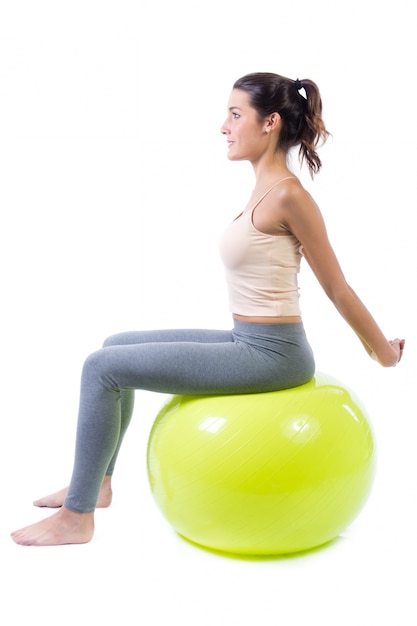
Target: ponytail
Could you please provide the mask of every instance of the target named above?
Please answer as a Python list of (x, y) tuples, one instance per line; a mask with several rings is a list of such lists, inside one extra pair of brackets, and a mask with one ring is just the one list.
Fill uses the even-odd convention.
[[(299, 138), (300, 142), (299, 156), (301, 164), (306, 161), (312, 177), (319, 172), (322, 165), (321, 160), (316, 149), (320, 143), (324, 144), (330, 134), (326, 129), (322, 117), (322, 100), (317, 85), (312, 81), (308, 79), (298, 80), (294, 81), (299, 95), (303, 100), (303, 113), (304, 121), (301, 125)], [(306, 99), (299, 93), (300, 89), (304, 89), (306, 94)]]

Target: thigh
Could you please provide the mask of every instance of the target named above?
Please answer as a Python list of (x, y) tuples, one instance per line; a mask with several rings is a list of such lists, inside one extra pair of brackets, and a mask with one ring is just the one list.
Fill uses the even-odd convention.
[(201, 395), (223, 393), (244, 393), (268, 390), (271, 385), (271, 369), (267, 359), (245, 343), (229, 341), (215, 342), (189, 341), (159, 341), (108, 346), (90, 355), (86, 364), (89, 373), (108, 390), (141, 389), (165, 393), (192, 395)]
[(103, 347), (122, 345), (129, 345), (153, 343), (192, 342), (201, 343), (220, 343), (233, 341), (233, 334), (231, 330), (199, 329), (163, 329), (161, 330), (129, 331), (112, 335), (105, 340)]

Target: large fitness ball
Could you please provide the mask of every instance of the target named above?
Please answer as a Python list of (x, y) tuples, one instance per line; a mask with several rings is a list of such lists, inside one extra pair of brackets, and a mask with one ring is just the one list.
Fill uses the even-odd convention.
[(193, 542), (215, 550), (244, 554), (280, 554), (307, 550), (331, 541), (356, 517), (363, 506), (371, 489), (375, 470), (375, 448), (371, 427), (360, 400), (338, 381), (324, 374), (317, 374), (309, 383), (292, 389), (266, 393), (219, 396), (174, 396), (158, 414), (149, 438), (147, 461), (152, 493), (164, 516), (178, 533)]

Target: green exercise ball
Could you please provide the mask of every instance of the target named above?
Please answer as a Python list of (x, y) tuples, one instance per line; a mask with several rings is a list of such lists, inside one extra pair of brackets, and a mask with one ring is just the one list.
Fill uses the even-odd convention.
[(326, 543), (338, 536), (360, 512), (370, 492), (375, 472), (376, 453), (372, 429), (361, 401), (338, 380), (318, 372), (308, 384), (286, 390), (253, 394), (214, 396), (173, 396), (158, 414), (149, 437), (147, 456), (148, 475), (153, 496), (163, 515), (177, 532), (192, 542), (217, 551), (256, 555), (282, 554), (308, 550)]

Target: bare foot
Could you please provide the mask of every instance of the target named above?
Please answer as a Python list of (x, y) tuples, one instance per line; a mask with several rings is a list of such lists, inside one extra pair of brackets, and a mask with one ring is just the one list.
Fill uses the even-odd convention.
[[(40, 507), (57, 508), (63, 506), (68, 491), (68, 487), (55, 492), (33, 502), (34, 506)], [(98, 508), (106, 508), (110, 506), (112, 499), (111, 476), (105, 476), (99, 495), (96, 506)]]
[(94, 513), (77, 513), (70, 510), (63, 506), (61, 509), (48, 518), (14, 532), (10, 535), (17, 544), (28, 546), (54, 546), (68, 544), (77, 544), (86, 543), (90, 541), (93, 535), (94, 529)]

